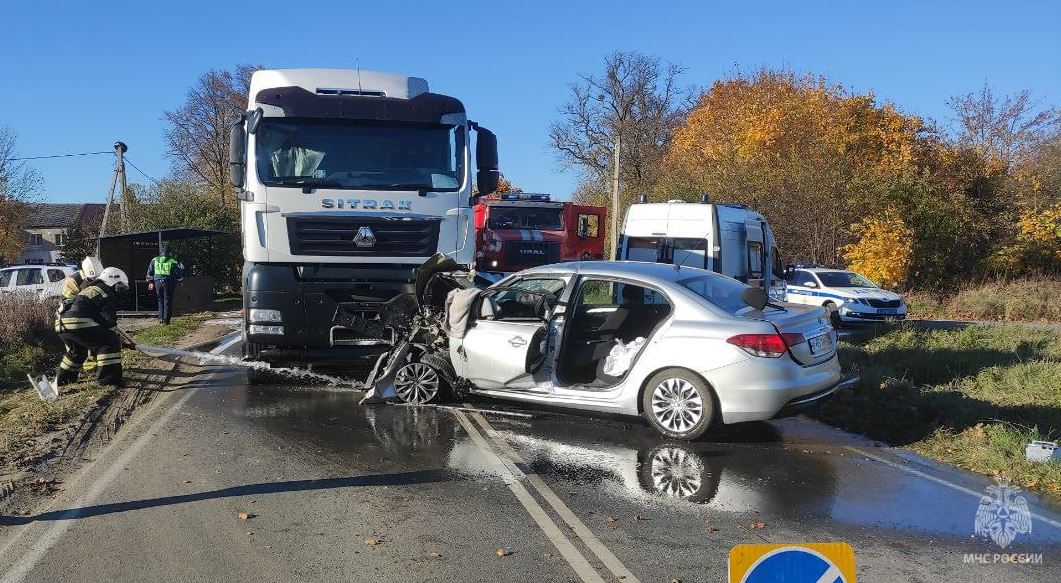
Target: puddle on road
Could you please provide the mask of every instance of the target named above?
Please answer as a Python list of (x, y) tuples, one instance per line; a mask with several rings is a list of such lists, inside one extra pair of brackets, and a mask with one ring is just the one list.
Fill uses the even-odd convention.
[[(787, 520), (843, 524), (897, 532), (913, 532), (969, 539), (980, 499), (845, 450), (844, 445), (872, 446), (869, 442), (841, 441), (831, 429), (801, 419), (729, 427), (712, 442), (685, 443), (662, 440), (648, 427), (621, 421), (533, 411), (532, 420), (486, 416), (527, 463), (527, 468), (561, 484), (556, 488), (593, 489), (590, 493), (675, 512), (757, 512)], [(298, 443), (337, 464), (370, 472), (447, 469), (474, 481), (494, 474), (492, 468), (449, 410), (381, 405), (358, 407), (359, 393), (326, 391), (288, 386), (231, 386), (224, 399), (232, 414)], [(1023, 540), (1035, 543), (1061, 543), (1061, 529), (1043, 523)]]

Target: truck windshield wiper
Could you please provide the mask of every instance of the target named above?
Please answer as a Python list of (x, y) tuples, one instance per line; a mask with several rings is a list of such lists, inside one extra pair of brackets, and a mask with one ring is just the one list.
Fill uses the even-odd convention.
[(343, 185), (333, 180), (308, 176), (285, 176), (283, 177), (275, 177), (273, 181), (282, 185), (291, 185), (317, 187), (321, 186), (328, 187), (338, 187)]

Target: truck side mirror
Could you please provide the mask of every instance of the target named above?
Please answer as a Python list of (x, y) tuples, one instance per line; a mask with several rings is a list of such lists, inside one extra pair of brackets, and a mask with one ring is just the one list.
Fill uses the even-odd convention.
[(475, 126), (477, 134), (476, 150), (477, 182), (477, 189), (480, 196), (492, 194), (498, 189), (500, 179), (497, 141), (496, 135), (489, 130), (480, 126)]
[(230, 129), (229, 152), (230, 182), (234, 188), (243, 188), (246, 169), (246, 152), (247, 138), (244, 126), (245, 116), (240, 116), (232, 125)]

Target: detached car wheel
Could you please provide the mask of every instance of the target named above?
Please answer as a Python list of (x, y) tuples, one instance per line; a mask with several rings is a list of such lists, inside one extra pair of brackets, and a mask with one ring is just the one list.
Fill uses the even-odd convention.
[(666, 369), (649, 379), (642, 396), (642, 406), (645, 416), (654, 428), (667, 437), (682, 440), (693, 440), (699, 438), (710, 429), (715, 417), (715, 406), (712, 394), (705, 382), (692, 372), (681, 369)]

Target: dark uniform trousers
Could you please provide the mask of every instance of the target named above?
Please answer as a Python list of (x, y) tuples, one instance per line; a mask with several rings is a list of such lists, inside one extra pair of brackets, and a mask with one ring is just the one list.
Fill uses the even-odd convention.
[(97, 325), (87, 327), (60, 331), (59, 336), (63, 342), (66, 350), (60, 365), (56, 383), (61, 386), (75, 382), (89, 355), (94, 354), (94, 360), (98, 370), (98, 381), (104, 385), (115, 385), (121, 383), (123, 374), (121, 348), (121, 341), (116, 331)]

